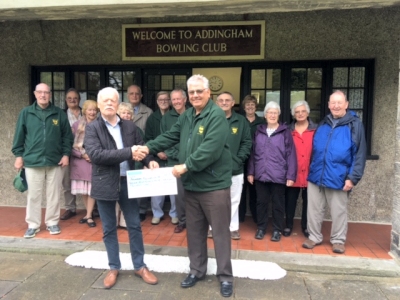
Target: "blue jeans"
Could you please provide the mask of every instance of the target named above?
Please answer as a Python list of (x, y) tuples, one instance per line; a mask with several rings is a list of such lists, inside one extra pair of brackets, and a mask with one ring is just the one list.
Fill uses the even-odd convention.
[[(127, 186), (126, 178), (122, 176), (120, 184), (121, 188), (118, 202), (125, 219), (129, 237), (130, 249), (133, 265), (135, 270), (138, 270), (146, 266), (144, 263), (144, 248), (139, 213), (139, 204), (137, 199), (128, 199)], [(96, 200), (102, 224), (103, 232), (103, 241), (104, 241), (108, 257), (110, 269), (121, 269), (121, 264), (119, 254), (119, 248), (117, 232), (117, 223), (115, 209), (116, 201), (100, 200)]]

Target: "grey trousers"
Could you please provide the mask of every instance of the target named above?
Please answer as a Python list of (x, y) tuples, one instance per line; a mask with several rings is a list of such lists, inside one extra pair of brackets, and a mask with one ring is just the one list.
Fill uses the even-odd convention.
[(65, 209), (67, 210), (76, 211), (76, 196), (71, 194), (71, 187), (70, 170), (70, 166), (67, 166), (62, 168), (63, 174), (62, 184), (64, 195), (65, 205)]
[(310, 234), (309, 238), (316, 243), (321, 243), (323, 240), (323, 236), (321, 230), (323, 220), (325, 213), (326, 204), (328, 204), (331, 212), (332, 224), (330, 242), (333, 244), (344, 244), (346, 240), (348, 226), (347, 211), (348, 197), (349, 193), (342, 190), (336, 190), (328, 188), (320, 187), (308, 181), (308, 190), (307, 188), (308, 198), (307, 218), (308, 220), (307, 227)]
[(229, 227), (231, 216), (231, 211), (230, 188), (208, 192), (194, 192), (185, 190), (186, 224), (187, 228), (188, 254), (190, 262), (190, 274), (200, 277), (206, 275), (208, 258), (207, 249), (207, 238), (208, 226), (211, 225), (213, 229), (213, 237), (217, 267), (216, 275), (220, 281), (233, 281), (231, 258), (231, 240)]
[(175, 197), (175, 202), (176, 206), (177, 216), (179, 220), (179, 225), (185, 225), (186, 223), (185, 203), (185, 191), (182, 183), (181, 178), (177, 178), (177, 183), (178, 193)]

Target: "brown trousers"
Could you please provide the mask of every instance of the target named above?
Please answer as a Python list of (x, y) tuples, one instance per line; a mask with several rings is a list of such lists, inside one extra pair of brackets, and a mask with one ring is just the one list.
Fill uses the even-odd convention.
[(217, 266), (217, 270), (216, 274), (220, 281), (233, 281), (231, 258), (231, 240), (229, 226), (230, 226), (231, 212), (230, 187), (225, 189), (208, 192), (194, 192), (185, 190), (185, 202), (188, 248), (188, 252), (190, 263), (190, 273), (198, 277), (206, 276), (208, 259), (207, 248), (207, 238), (208, 226), (211, 225), (213, 233), (213, 237)]

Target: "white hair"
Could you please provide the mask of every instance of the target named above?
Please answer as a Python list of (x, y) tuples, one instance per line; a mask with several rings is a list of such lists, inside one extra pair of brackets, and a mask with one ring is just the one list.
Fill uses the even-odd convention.
[(264, 111), (264, 115), (266, 114), (269, 109), (277, 109), (280, 116), (281, 112), (280, 105), (274, 101), (270, 101), (270, 103), (269, 101), (265, 107)]
[(187, 86), (188, 86), (192, 84), (197, 83), (199, 81), (201, 81), (203, 84), (204, 88), (208, 89), (209, 87), (209, 82), (207, 78), (202, 75), (198, 74), (191, 76), (187, 81)]
[(308, 104), (305, 100), (301, 100), (297, 102), (296, 102), (291, 109), (291, 113), (294, 118), (295, 114), (295, 109), (300, 106), (305, 106), (306, 110), (309, 115), (310, 111), (310, 108)]
[(119, 99), (119, 95), (118, 91), (114, 88), (110, 87), (107, 87), (102, 89), (98, 92), (97, 99), (98, 103), (104, 96), (110, 93), (113, 93), (117, 98), (118, 101)]

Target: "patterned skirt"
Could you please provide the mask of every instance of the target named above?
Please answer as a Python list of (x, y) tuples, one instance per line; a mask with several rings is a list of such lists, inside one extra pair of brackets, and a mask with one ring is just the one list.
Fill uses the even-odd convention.
[(89, 195), (90, 197), (91, 186), (91, 182), (87, 181), (79, 180), (71, 180), (71, 194), (76, 195), (80, 194), (81, 195)]

